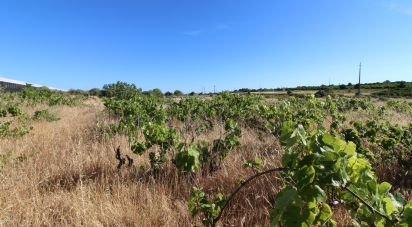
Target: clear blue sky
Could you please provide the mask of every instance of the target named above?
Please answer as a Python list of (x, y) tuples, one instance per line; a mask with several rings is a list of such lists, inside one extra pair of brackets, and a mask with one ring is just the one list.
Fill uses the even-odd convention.
[(0, 0), (0, 76), (67, 89), (72, 88), (89, 89), (120, 80), (133, 83), (145, 90), (159, 88), (163, 91), (179, 89), (187, 92), (213, 89), (214, 84), (218, 90), (227, 89), (313, 85), (356, 82), (358, 65), (362, 60), (364, 82), (412, 80), (412, 2), (407, 0), (196, 0)]

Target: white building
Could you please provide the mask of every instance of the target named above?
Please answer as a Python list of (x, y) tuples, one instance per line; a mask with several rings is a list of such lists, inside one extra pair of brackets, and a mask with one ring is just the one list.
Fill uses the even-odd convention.
[[(21, 81), (0, 77), (0, 91), (15, 92), (21, 91), (27, 84), (29, 84), (34, 87), (46, 87), (48, 86), (37, 85), (39, 84), (33, 84)], [(57, 88), (47, 87), (50, 89), (55, 90), (62, 90)]]

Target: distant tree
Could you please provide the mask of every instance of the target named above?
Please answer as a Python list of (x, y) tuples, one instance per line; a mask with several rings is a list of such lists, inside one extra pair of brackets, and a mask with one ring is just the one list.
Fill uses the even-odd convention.
[(402, 88), (406, 88), (407, 86), (407, 85), (405, 81), (400, 81), (399, 84), (399, 86), (397, 87)]
[(391, 81), (390, 80), (386, 80), (382, 83), (391, 83)]
[(166, 93), (165, 91), (165, 96), (169, 97), (173, 95), (173, 93), (169, 91), (167, 91)]
[(129, 84), (125, 82), (122, 82), (118, 81), (117, 83), (109, 84), (107, 84), (103, 86), (102, 95), (106, 97), (115, 97), (119, 99), (123, 99), (125, 100), (129, 99), (137, 94), (141, 93), (141, 89), (139, 89), (133, 84)]
[(348, 83), (347, 86), (351, 86), (349, 87), (353, 86), (352, 83)]
[(88, 94), (89, 93), (85, 91), (80, 89), (71, 89), (67, 92), (70, 94), (75, 95), (82, 95), (87, 96)]
[(315, 93), (315, 97), (321, 98), (319, 97), (324, 97), (330, 94), (329, 90), (319, 90)]
[(242, 88), (237, 91), (242, 92), (248, 92), (251, 90), (247, 88)]
[(343, 84), (341, 84), (340, 86), (339, 84), (339, 89), (343, 90), (347, 89), (347, 86)]
[(88, 91), (89, 95), (94, 96), (100, 96), (102, 95), (102, 91), (98, 88), (94, 88), (92, 89), (91, 89)]
[(289, 95), (289, 96), (293, 94), (292, 90), (288, 89), (287, 90), (287, 95)]
[(157, 88), (154, 89), (149, 91), (148, 92), (149, 95), (159, 97), (163, 96), (163, 94), (161, 90)]
[(174, 93), (175, 96), (182, 96), (183, 94), (183, 92), (179, 90), (175, 90)]
[(189, 93), (189, 96), (193, 96), (197, 94), (196, 93), (192, 91), (192, 92)]

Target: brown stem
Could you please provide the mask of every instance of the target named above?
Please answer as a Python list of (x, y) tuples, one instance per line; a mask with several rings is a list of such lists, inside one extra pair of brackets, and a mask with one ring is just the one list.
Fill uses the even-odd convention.
[(387, 220), (388, 222), (393, 223), (393, 220), (385, 214), (377, 210), (373, 207), (357, 194), (346, 186), (341, 188), (347, 191), (356, 198), (369, 209), (372, 213), (377, 214)]

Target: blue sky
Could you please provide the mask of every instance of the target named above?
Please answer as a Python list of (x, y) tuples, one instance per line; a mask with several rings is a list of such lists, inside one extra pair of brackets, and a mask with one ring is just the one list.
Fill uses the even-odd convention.
[(163, 91), (180, 89), (186, 92), (206, 90), (210, 92), (215, 84), (218, 90), (231, 90), (240, 88), (279, 87), (305, 85), (336, 84), (356, 82), (358, 65), (362, 60), (364, 82), (412, 80), (412, 2), (408, 0), (264, 0), (35, 0), (0, 0), (0, 76), (67, 89), (74, 88), (87, 89), (118, 81), (134, 83), (145, 90), (159, 88)]

